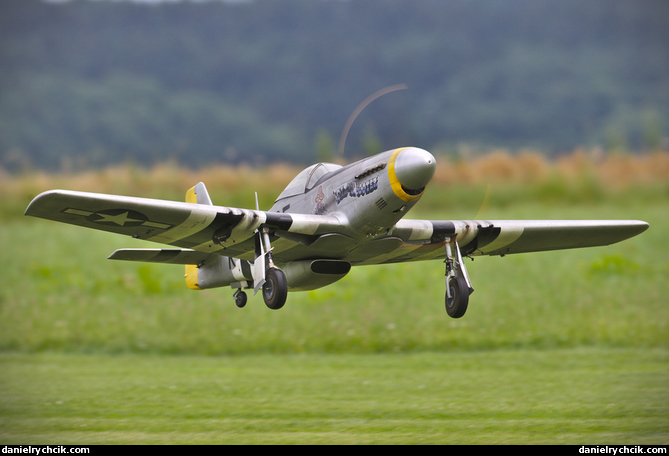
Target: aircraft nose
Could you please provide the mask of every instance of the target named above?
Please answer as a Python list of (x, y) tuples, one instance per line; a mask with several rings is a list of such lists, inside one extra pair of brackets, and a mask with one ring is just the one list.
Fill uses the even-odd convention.
[(405, 190), (421, 191), (427, 185), (434, 175), (436, 168), (436, 161), (434, 156), (429, 152), (420, 148), (410, 147), (400, 151), (395, 159), (394, 166), (394, 171), (399, 182)]

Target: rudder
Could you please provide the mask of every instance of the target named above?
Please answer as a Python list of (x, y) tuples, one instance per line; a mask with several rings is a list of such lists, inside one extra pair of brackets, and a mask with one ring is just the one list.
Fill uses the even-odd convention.
[[(200, 182), (186, 192), (185, 199), (186, 202), (196, 204), (213, 205), (213, 204), (204, 183)], [(192, 289), (199, 290), (200, 288), (198, 284), (198, 267), (195, 265), (185, 265), (185, 278), (187, 286)]]
[(209, 195), (204, 183), (200, 182), (186, 192), (186, 202), (198, 204), (213, 205), (212, 201)]

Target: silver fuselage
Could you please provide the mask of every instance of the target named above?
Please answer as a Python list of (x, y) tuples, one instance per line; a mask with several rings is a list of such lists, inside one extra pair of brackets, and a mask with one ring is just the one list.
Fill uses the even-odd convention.
[(343, 166), (324, 163), (313, 165), (299, 174), (277, 199), (270, 212), (328, 215), (336, 217), (350, 227), (350, 235), (354, 237), (367, 237), (383, 234), (391, 228), (417, 203), (434, 173), (436, 164), (434, 157), (429, 152), (416, 148), (402, 148), (389, 151)]

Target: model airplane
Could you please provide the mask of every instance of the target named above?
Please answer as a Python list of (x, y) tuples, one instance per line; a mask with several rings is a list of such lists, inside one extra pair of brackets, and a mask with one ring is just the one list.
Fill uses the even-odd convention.
[(435, 171), (436, 161), (433, 155), (423, 149), (408, 147), (388, 151), (345, 166), (320, 162), (301, 171), (279, 196), (269, 211), (255, 210), (213, 206), (204, 184), (198, 183), (186, 193), (186, 202), (181, 202), (59, 190), (48, 191), (37, 196), (26, 209), (26, 215), (122, 234), (179, 248), (159, 249), (122, 249), (114, 252), (109, 259), (179, 264), (186, 265), (186, 284), (193, 289), (232, 286), (236, 305), (243, 308), (247, 301), (246, 289), (261, 290), (266, 306), (279, 310), (286, 302), (288, 291), (316, 289), (336, 282), (348, 274), (352, 266), (444, 259), (446, 274), (445, 308), (451, 317), (458, 318), (465, 314), (473, 288), (462, 257), (485, 255), (497, 255), (607, 245), (621, 241), (646, 231), (648, 224), (641, 221), (450, 221), (408, 220), (403, 218), (422, 196)]

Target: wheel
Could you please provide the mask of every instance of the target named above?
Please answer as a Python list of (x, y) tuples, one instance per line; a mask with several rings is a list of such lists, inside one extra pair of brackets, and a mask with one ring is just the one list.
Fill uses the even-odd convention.
[(275, 310), (281, 309), (284, 305), (286, 301), (288, 292), (287, 281), (284, 273), (280, 269), (274, 268), (270, 268), (266, 273), (265, 282), (263, 285), (263, 298), (268, 308)]
[(459, 318), (463, 316), (467, 310), (469, 298), (469, 288), (464, 278), (460, 277), (455, 277), (450, 279), (448, 286), (450, 291), (451, 297), (448, 297), (448, 293), (446, 294), (445, 305), (448, 315), (453, 318)]
[(247, 303), (247, 296), (246, 292), (242, 291), (238, 291), (238, 292), (234, 294), (235, 303), (238, 308), (244, 308)]

